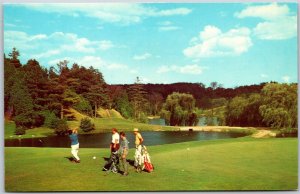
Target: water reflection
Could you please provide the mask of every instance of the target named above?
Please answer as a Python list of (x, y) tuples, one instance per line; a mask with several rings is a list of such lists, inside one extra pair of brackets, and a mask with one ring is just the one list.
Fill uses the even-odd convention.
[[(198, 126), (207, 126), (209, 122), (209, 125), (218, 126), (219, 124), (218, 118), (216, 117), (209, 118), (205, 117), (200, 117), (198, 122), (197, 125)], [(166, 126), (165, 119), (161, 118), (152, 118), (154, 119), (149, 119), (149, 120), (148, 124), (164, 126)]]
[[(157, 145), (175, 143), (190, 141), (199, 141), (204, 140), (219, 139), (232, 138), (244, 136), (244, 134), (239, 133), (217, 132), (181, 132), (169, 131), (159, 132), (147, 131), (142, 133), (142, 137), (143, 135), (145, 145)], [(5, 140), (5, 146), (8, 147), (70, 147), (70, 141), (68, 136), (53, 136), (49, 137), (41, 138), (19, 139), (15, 139)], [(89, 134), (79, 135), (80, 147), (85, 148), (108, 148), (111, 140), (111, 133), (101, 133), (97, 134)], [(127, 132), (126, 134), (127, 138), (130, 143), (130, 147), (134, 147), (134, 142), (135, 138), (133, 132)]]

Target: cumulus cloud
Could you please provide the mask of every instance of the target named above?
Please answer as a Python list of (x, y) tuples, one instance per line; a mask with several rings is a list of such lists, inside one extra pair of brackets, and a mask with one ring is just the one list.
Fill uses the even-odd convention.
[(125, 25), (135, 23), (141, 22), (144, 18), (151, 17), (164, 17), (178, 15), (185, 15), (190, 14), (192, 10), (187, 8), (163, 9), (159, 10), (148, 5), (144, 5), (135, 3), (87, 3), (83, 4), (77, 3), (69, 4), (71, 3), (47, 4), (36, 3), (34, 4), (19, 4), (15, 6), (21, 6), (38, 11), (42, 12), (53, 13), (59, 13), (61, 14), (79, 17), (81, 14), (87, 17), (90, 17), (98, 19), (104, 22), (116, 23), (125, 24)]
[(163, 73), (174, 72), (184, 74), (190, 74), (197, 75), (202, 74), (203, 70), (203, 68), (198, 65), (194, 64), (193, 65), (177, 66), (178, 65), (166, 66), (165, 65), (158, 68), (157, 73)]
[(211, 57), (220, 56), (239, 55), (243, 53), (248, 51), (248, 49), (252, 46), (252, 42), (250, 36), (250, 32), (251, 32), (248, 28), (244, 27), (232, 29), (226, 32), (222, 32), (218, 27), (207, 25), (209, 26), (205, 26), (204, 30), (200, 32), (198, 36), (191, 39), (190, 43), (190, 47), (183, 50), (183, 52), (186, 57), (193, 58)]
[(102, 40), (104, 41), (100, 41), (99, 44), (99, 48), (102, 50), (107, 50), (114, 47), (114, 45), (111, 41), (107, 40)]
[(53, 49), (55, 50), (50, 50), (46, 52), (35, 55), (34, 56), (33, 58), (46, 58), (51, 57), (51, 56), (60, 54), (62, 52), (58, 49)]
[(70, 63), (68, 64), (72, 64), (76, 63), (83, 66), (88, 67), (92, 66), (95, 68), (100, 68), (108, 70), (128, 70), (130, 74), (131, 72), (131, 70), (129, 70), (128, 66), (124, 64), (107, 62), (100, 57), (98, 56), (88, 55), (86, 56), (74, 58), (68, 57), (59, 58), (52, 60), (47, 63), (50, 65), (55, 65), (59, 63), (59, 61), (67, 60)]
[(275, 3), (265, 5), (249, 6), (240, 12), (235, 13), (235, 16), (239, 18), (245, 18), (249, 17), (260, 18), (265, 21), (258, 23), (254, 29), (254, 33), (258, 38), (268, 40), (280, 40), (292, 38), (297, 35), (297, 18), (296, 14), (290, 13), (289, 6)]
[(135, 60), (145, 60), (151, 57), (153, 55), (149, 53), (145, 53), (140, 55), (136, 55), (132, 58)]
[(240, 12), (238, 12), (234, 15), (239, 18), (252, 17), (259, 17), (266, 20), (272, 20), (277, 19), (289, 13), (289, 9), (287, 5), (281, 5), (281, 6), (276, 3), (272, 3), (272, 4), (265, 5), (249, 6), (245, 9)]
[(290, 77), (288, 76), (283, 76), (282, 79), (284, 82), (289, 83), (290, 81)]
[[(79, 37), (78, 35), (73, 33), (55, 32), (49, 35), (42, 34), (30, 35), (24, 32), (20, 31), (4, 31), (4, 43), (6, 48), (10, 49), (13, 47), (20, 48), (24, 51), (31, 50), (34, 54), (30, 57), (34, 57), (38, 59), (42, 58), (46, 58), (61, 54), (66, 52), (81, 53), (85, 53), (89, 54), (94, 53), (98, 50), (107, 50), (117, 46), (109, 40), (90, 40), (84, 37)], [(48, 50), (41, 52), (44, 48), (48, 48)]]
[(34, 49), (38, 47), (39, 43), (40, 40), (48, 38), (47, 37), (45, 34), (29, 35), (27, 33), (20, 31), (4, 31), (4, 43), (6, 48), (10, 48), (10, 49), (14, 47), (25, 49)]

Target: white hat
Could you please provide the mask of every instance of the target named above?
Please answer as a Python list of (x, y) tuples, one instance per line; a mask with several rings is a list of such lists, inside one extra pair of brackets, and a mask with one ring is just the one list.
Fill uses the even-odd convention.
[(137, 132), (139, 131), (138, 128), (133, 128), (135, 129), (132, 131)]

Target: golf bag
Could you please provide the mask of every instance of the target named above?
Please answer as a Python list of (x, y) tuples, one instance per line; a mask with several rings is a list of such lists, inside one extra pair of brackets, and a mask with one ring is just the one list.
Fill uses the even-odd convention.
[(151, 162), (150, 156), (145, 145), (141, 145), (136, 149), (135, 160), (135, 165), (137, 169), (138, 172), (142, 172), (140, 171), (144, 170), (148, 172), (152, 172), (154, 168)]
[(118, 151), (114, 151), (116, 152), (112, 152), (110, 157), (107, 163), (104, 165), (103, 170), (103, 171), (107, 171), (111, 172), (110, 171), (114, 173), (118, 173), (119, 169), (119, 156)]

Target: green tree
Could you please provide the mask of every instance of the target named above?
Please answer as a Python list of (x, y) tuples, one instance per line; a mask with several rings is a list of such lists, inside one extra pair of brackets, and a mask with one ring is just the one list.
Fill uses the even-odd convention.
[(136, 120), (140, 121), (142, 119), (144, 120), (143, 115), (146, 115), (141, 113), (147, 113), (148, 111), (149, 106), (149, 102), (146, 97), (147, 96), (147, 92), (144, 90), (143, 85), (140, 80), (139, 77), (137, 77), (135, 83), (128, 88), (127, 91), (129, 98), (131, 104), (133, 109), (133, 116)]
[(120, 112), (123, 117), (128, 118), (132, 118), (133, 114), (133, 109), (129, 101), (127, 93), (124, 91), (117, 96), (119, 97), (116, 97), (114, 107), (118, 112)]
[(18, 58), (20, 55), (19, 51), (14, 47), (11, 53), (8, 54), (10, 58), (10, 62), (11, 64), (12, 65), (16, 68), (20, 68), (22, 66)]
[(89, 100), (90, 104), (94, 107), (94, 114), (95, 118), (97, 116), (97, 112), (98, 108), (102, 106), (103, 107), (108, 107), (109, 101), (109, 100), (106, 88), (101, 84), (97, 84), (99, 85), (92, 85), (87, 93), (85, 93), (85, 97)]
[(163, 105), (162, 112), (161, 110), (161, 115), (166, 121), (166, 123), (168, 123), (172, 126), (181, 125), (179, 126), (196, 125), (198, 122), (198, 116), (196, 112), (195, 105), (195, 100), (193, 96), (189, 94), (179, 93), (175, 92), (167, 96), (166, 102)]
[(91, 115), (93, 115), (92, 108), (88, 100), (86, 100), (83, 96), (79, 95), (78, 94), (79, 99), (78, 103), (74, 104), (73, 107), (74, 108), (78, 111), (87, 115), (93, 116)]
[(33, 114), (34, 116), (33, 101), (29, 93), (28, 89), (24, 83), (23, 78), (22, 80), (21, 76), (16, 76), (21, 78), (15, 81), (13, 86), (12, 87), (10, 97), (11, 95), (10, 104), (13, 109), (13, 115), (15, 116), (14, 120), (15, 120), (17, 126), (20, 126), (28, 128), (32, 127), (34, 125)]
[(242, 126), (243, 124), (243, 120), (241, 119), (241, 115), (242, 115), (245, 109), (247, 103), (247, 99), (243, 97), (239, 96), (238, 97), (234, 97), (234, 98), (230, 100), (226, 108), (226, 124), (232, 126), (236, 125), (238, 126)]
[(80, 128), (85, 132), (89, 132), (93, 130), (95, 130), (95, 126), (92, 122), (91, 119), (90, 119), (86, 117), (86, 118), (81, 119), (80, 124)]
[(268, 126), (275, 128), (282, 128), (282, 127), (286, 128), (291, 127), (296, 128), (298, 124), (297, 121), (297, 84), (287, 84), (269, 83), (263, 87), (262, 92), (261, 91), (263, 101), (261, 106), (260, 106), (259, 110), (263, 118), (264, 122), (266, 122)]
[(30, 59), (22, 68), (23, 73), (24, 71), (24, 80), (26, 85), (33, 100), (34, 108), (35, 111), (39, 111), (47, 109), (47, 105), (49, 101), (47, 88), (48, 78), (48, 74), (47, 70), (42, 68), (39, 63), (39, 62), (34, 59)]
[(4, 60), (4, 104), (4, 110), (6, 114), (8, 117), (9, 119), (12, 115), (12, 108), (9, 104), (11, 97), (11, 91), (14, 84), (17, 79), (16, 74), (17, 70), (14, 65), (11, 65), (10, 63), (10, 59), (9, 59), (5, 57)]

